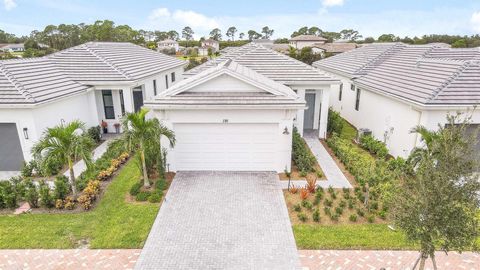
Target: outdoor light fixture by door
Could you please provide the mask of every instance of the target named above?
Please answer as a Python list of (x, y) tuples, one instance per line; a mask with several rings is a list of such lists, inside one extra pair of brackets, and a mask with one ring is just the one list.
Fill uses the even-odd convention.
[(28, 132), (28, 128), (24, 127), (26, 128), (23, 128), (23, 130), (24, 138), (28, 140), (29, 139)]
[(285, 127), (283, 133), (285, 135), (289, 135), (290, 133), (287, 127)]

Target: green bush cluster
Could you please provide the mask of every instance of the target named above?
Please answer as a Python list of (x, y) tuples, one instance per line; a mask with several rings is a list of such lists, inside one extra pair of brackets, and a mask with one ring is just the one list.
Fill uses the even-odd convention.
[(327, 132), (330, 134), (336, 133), (337, 134), (342, 134), (343, 128), (344, 126), (343, 121), (345, 121), (341, 117), (339, 113), (335, 111), (330, 108), (328, 113), (328, 117)]
[(153, 189), (148, 191), (142, 191), (141, 189), (143, 186), (143, 182), (138, 182), (133, 185), (130, 190), (130, 195), (134, 196), (136, 201), (148, 201), (152, 203), (158, 203), (162, 200), (164, 191), (167, 187), (167, 182), (163, 179), (158, 179), (160, 180), (156, 181)]
[(310, 172), (314, 172), (315, 170), (314, 168), (316, 163), (316, 159), (310, 151), (303, 138), (301, 137), (296, 128), (294, 128), (292, 139), (292, 158), (299, 170), (303, 173)]
[(381, 158), (385, 158), (388, 154), (388, 150), (384, 142), (382, 142), (374, 138), (373, 136), (369, 135), (365, 135), (360, 137), (360, 146), (372, 154), (377, 156)]
[(95, 127), (90, 127), (87, 131), (88, 136), (94, 141), (97, 143), (99, 143), (101, 139), (101, 127), (99, 126), (93, 126)]

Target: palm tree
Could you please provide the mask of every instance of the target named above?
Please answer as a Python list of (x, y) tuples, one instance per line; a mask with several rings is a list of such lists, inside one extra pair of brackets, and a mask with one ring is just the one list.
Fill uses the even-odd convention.
[(32, 149), (32, 153), (36, 156), (41, 157), (42, 162), (40, 163), (44, 166), (50, 162), (48, 161), (55, 160), (61, 162), (62, 165), (68, 165), (70, 177), (69, 180), (75, 198), (77, 194), (75, 182), (75, 176), (73, 166), (74, 162), (80, 158), (84, 160), (85, 164), (89, 167), (92, 163), (91, 156), (92, 155), (91, 151), (94, 145), (94, 141), (89, 137), (85, 131), (85, 123), (76, 120), (66, 124), (61, 124), (52, 128), (48, 128), (44, 133), (41, 139), (36, 143)]
[(127, 113), (123, 119), (122, 124), (124, 135), (124, 139), (127, 143), (129, 150), (135, 149), (139, 152), (143, 175), (144, 187), (149, 187), (150, 185), (148, 177), (146, 160), (145, 155), (147, 149), (155, 148), (161, 156), (162, 155), (161, 146), (161, 137), (164, 136), (169, 140), (171, 148), (175, 143), (175, 136), (173, 131), (164, 126), (155, 118), (146, 120), (146, 115), (150, 110), (143, 108), (141, 110), (135, 113)]
[(428, 130), (425, 126), (419, 125), (411, 129), (411, 133), (415, 133), (420, 135), (421, 141), (424, 143), (425, 147), (415, 147), (412, 151), (409, 157), (409, 162), (415, 167), (425, 155), (431, 155), (433, 150), (432, 144), (439, 138), (439, 132), (432, 130)]

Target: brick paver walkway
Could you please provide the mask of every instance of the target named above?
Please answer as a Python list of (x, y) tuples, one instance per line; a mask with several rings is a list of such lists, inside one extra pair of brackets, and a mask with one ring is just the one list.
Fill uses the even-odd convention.
[[(0, 270), (37, 269), (47, 270), (74, 269), (110, 269), (115, 270), (132, 269), (139, 255), (141, 250), (136, 249), (114, 250), (0, 250)], [(344, 250), (299, 250), (299, 255), (303, 270), (333, 270), (356, 269), (367, 270), (380, 269), (403, 270), (410, 269), (418, 255), (415, 251), (366, 251)], [(437, 256), (437, 265), (439, 270), (452, 269), (478, 270), (480, 263), (480, 254), (469, 252), (460, 254), (452, 252), (447, 255), (439, 252)], [(431, 261), (427, 261), (427, 269), (432, 269)]]
[[(391, 269), (411, 269), (419, 254), (413, 251), (384, 251), (366, 250), (362, 251), (354, 250), (300, 250), (299, 253), (303, 269), (308, 270), (329, 270), (362, 269), (369, 270), (385, 268), (386, 270)], [(477, 253), (467, 252), (460, 254), (455, 252), (451, 252), (446, 255), (442, 252), (436, 252), (436, 259), (438, 270), (447, 269), (455, 269), (476, 270), (480, 269), (480, 254)], [(429, 259), (426, 264), (426, 269), (434, 269)]]
[(69, 249), (71, 250), (45, 250), (39, 249), (37, 250), (0, 250), (0, 270), (28, 270), (32, 269), (51, 270), (76, 269), (113, 269), (117, 270), (128, 269), (133, 269), (141, 250), (135, 249), (109, 250)]
[(301, 269), (290, 221), (277, 174), (273, 172), (178, 172), (175, 177), (159, 212), (135, 269)]

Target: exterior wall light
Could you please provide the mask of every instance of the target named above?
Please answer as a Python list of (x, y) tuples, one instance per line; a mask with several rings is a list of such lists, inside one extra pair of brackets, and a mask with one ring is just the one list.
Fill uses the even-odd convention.
[(285, 127), (283, 133), (285, 135), (289, 135), (290, 133), (287, 127)]
[(24, 127), (26, 128), (23, 128), (23, 131), (24, 137), (27, 141), (29, 139), (28, 132), (28, 128)]

